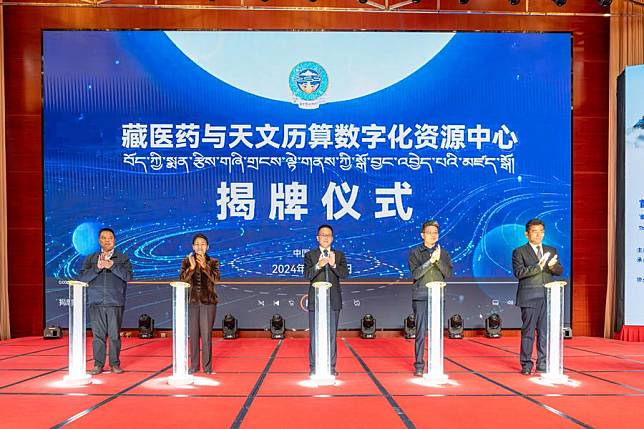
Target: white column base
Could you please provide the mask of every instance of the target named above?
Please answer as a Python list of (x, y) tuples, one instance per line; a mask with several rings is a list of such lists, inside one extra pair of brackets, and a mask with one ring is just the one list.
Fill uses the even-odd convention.
[(181, 376), (173, 375), (168, 378), (168, 384), (172, 385), (173, 386), (181, 386), (193, 384), (195, 378), (191, 375), (185, 375)]
[(568, 383), (569, 379), (567, 375), (563, 374), (555, 373), (544, 373), (541, 375), (541, 379), (545, 382), (549, 383), (550, 384), (564, 384)]
[(443, 373), (430, 373), (428, 372), (423, 375), (424, 380), (433, 384), (445, 384), (449, 382), (449, 378), (447, 374)]
[(336, 380), (335, 376), (328, 374), (329, 375), (325, 374), (318, 375), (314, 374), (310, 378), (313, 382), (319, 386), (334, 385)]
[(84, 375), (76, 376), (67, 375), (63, 377), (63, 380), (64, 384), (71, 386), (78, 386), (90, 384), (92, 379), (91, 375), (87, 374)]

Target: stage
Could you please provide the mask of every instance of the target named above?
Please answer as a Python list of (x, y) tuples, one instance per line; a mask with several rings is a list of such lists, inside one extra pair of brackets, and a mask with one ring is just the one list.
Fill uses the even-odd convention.
[(261, 338), (214, 339), (214, 375), (198, 373), (195, 385), (181, 388), (168, 386), (167, 381), (172, 369), (172, 343), (170, 338), (141, 339), (124, 337), (121, 359), (125, 374), (117, 375), (106, 372), (93, 378), (92, 385), (70, 388), (61, 384), (67, 366), (67, 339), (45, 341), (35, 336), (0, 342), (0, 424), (2, 428), (88, 427), (93, 428), (214, 428), (240, 427), (257, 428), (396, 428), (400, 427), (435, 428), (498, 428), (502, 427), (543, 428), (581, 427), (590, 428), (627, 428), (643, 427), (641, 412), (644, 407), (644, 344), (585, 337), (565, 341), (565, 369), (570, 378), (569, 385), (553, 386), (540, 384), (538, 375), (522, 376), (518, 362), (519, 337), (492, 339), (473, 337), (462, 340), (445, 340), (445, 368), (451, 383), (440, 387), (418, 384), (422, 379), (412, 377), (413, 340), (390, 338), (367, 340), (353, 337), (338, 339), (338, 373), (336, 386), (312, 387), (308, 384), (307, 339), (289, 338), (281, 341)]

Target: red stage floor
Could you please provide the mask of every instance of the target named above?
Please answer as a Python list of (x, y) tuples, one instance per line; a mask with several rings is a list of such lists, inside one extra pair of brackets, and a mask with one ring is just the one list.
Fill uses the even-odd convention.
[(124, 339), (121, 361), (126, 373), (118, 375), (107, 372), (95, 377), (89, 386), (70, 388), (62, 384), (67, 362), (67, 339), (46, 341), (39, 338), (23, 338), (0, 342), (0, 428), (88, 427), (93, 429), (142, 427), (157, 428), (320, 428), (500, 428), (504, 427), (539, 428), (644, 428), (644, 344), (592, 338), (566, 340), (565, 367), (571, 381), (568, 385), (552, 386), (540, 384), (537, 376), (526, 377), (519, 374), (518, 356), (519, 337), (498, 339), (472, 338), (445, 341), (445, 368), (451, 383), (438, 387), (419, 385), (412, 375), (413, 341), (396, 338), (366, 340), (351, 338), (339, 340), (337, 368), (340, 373), (335, 386), (313, 387), (308, 386), (308, 339), (288, 339), (281, 341), (261, 339), (214, 340), (214, 375), (198, 374), (195, 385), (180, 388), (167, 385), (172, 365), (172, 339)]

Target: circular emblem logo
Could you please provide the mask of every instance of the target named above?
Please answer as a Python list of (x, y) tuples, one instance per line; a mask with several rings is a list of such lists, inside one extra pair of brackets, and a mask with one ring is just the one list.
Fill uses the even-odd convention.
[(297, 64), (292, 70), (289, 79), (290, 88), (294, 96), (299, 99), (305, 101), (312, 101), (317, 99), (324, 95), (328, 87), (328, 76), (326, 70), (320, 65), (314, 62), (307, 61)]

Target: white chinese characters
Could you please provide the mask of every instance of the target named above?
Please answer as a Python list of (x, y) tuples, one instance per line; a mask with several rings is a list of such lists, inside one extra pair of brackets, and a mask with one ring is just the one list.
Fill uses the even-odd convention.
[[(308, 185), (295, 182), (290, 183), (270, 183), (270, 209), (268, 219), (281, 221), (290, 219), (300, 221), (304, 215), (309, 214), (308, 201)], [(218, 197), (216, 204), (219, 209), (217, 216), (218, 220), (225, 220), (230, 218), (239, 217), (245, 220), (254, 220), (256, 204), (254, 184), (245, 182), (221, 182), (217, 190)], [(331, 181), (320, 201), (326, 212), (326, 220), (336, 220), (349, 216), (357, 220), (363, 215), (355, 208), (360, 190), (359, 186), (349, 185), (346, 181), (339, 185)], [(375, 203), (380, 209), (374, 212), (375, 219), (392, 218), (399, 218), (406, 221), (412, 218), (413, 207), (406, 207), (402, 198), (412, 196), (412, 189), (409, 183), (396, 181), (391, 188), (375, 188)]]

